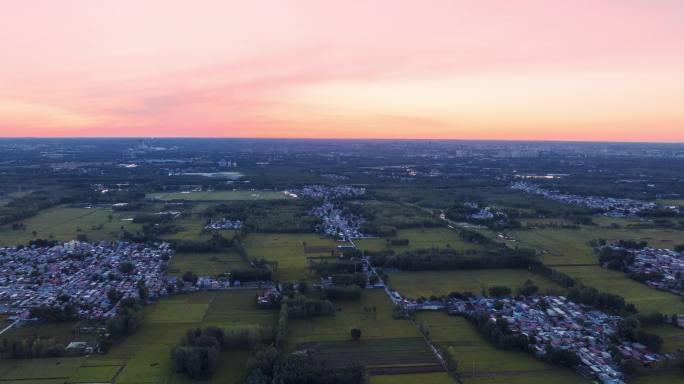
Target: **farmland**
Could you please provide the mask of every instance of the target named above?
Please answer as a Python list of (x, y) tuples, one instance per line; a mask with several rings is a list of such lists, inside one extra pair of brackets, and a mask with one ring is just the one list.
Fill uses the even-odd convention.
[(105, 240), (118, 238), (121, 227), (129, 231), (134, 231), (140, 228), (139, 225), (122, 219), (131, 217), (124, 213), (113, 212), (111, 209), (98, 207), (88, 208), (56, 207), (41, 212), (37, 215), (21, 221), (25, 226), (25, 230), (14, 230), (11, 225), (0, 226), (0, 246), (13, 246), (19, 244), (25, 244), (37, 238), (67, 241), (75, 239), (79, 234), (84, 235), (91, 240)]
[[(381, 374), (399, 372), (427, 372), (444, 371), (439, 365), (416, 328), (407, 320), (391, 318), (392, 303), (383, 290), (366, 290), (363, 294), (362, 300), (355, 302), (334, 302), (337, 311), (334, 316), (318, 317), (312, 320), (289, 320), (289, 333), (287, 341), (288, 350), (295, 351), (309, 350), (328, 361), (330, 365), (341, 367), (353, 361), (365, 364), (372, 374)], [(360, 341), (350, 341), (349, 331), (354, 327), (361, 329), (363, 333)]]
[(244, 244), (245, 250), (250, 258), (261, 258), (278, 263), (275, 275), (281, 280), (296, 280), (303, 279), (308, 276), (307, 257), (329, 257), (332, 251), (336, 249), (337, 242), (316, 234), (292, 234), (261, 233), (257, 234), (250, 234), (245, 237)]
[[(616, 239), (625, 238), (647, 241), (652, 246), (660, 248), (672, 248), (675, 244), (684, 243), (684, 231), (671, 229), (639, 228), (619, 228), (584, 226), (580, 229), (564, 229), (552, 228), (515, 231), (511, 234), (518, 240), (518, 244), (547, 251), (542, 257), (542, 261), (549, 265), (586, 264), (598, 264), (589, 242), (596, 239), (601, 238), (611, 241)], [(615, 219), (606, 218), (605, 220), (615, 221)]]
[(416, 384), (420, 383), (441, 384), (451, 384), (454, 382), (447, 373), (440, 373), (407, 374), (395, 375), (387, 375), (371, 376), (370, 380), (370, 384)]
[[(302, 343), (311, 342), (334, 341), (344, 341), (349, 340), (349, 331), (351, 327), (357, 327), (362, 330), (364, 339), (414, 338), (421, 336), (409, 321), (393, 319), (391, 315), (393, 305), (383, 290), (365, 290), (361, 301), (341, 302), (334, 302), (335, 307), (339, 310), (332, 316), (319, 317), (312, 321), (300, 320), (291, 320), (288, 325), (289, 333), (287, 342), (291, 349)], [(376, 311), (369, 312), (362, 309), (375, 307)]]
[[(462, 240), (456, 232), (446, 228), (439, 227), (435, 228), (424, 228), (404, 229), (398, 230), (395, 236), (372, 239), (362, 239), (357, 241), (359, 248), (364, 250), (373, 252), (391, 250), (397, 253), (418, 249), (445, 248), (451, 248), (460, 250), (475, 249), (479, 247), (475, 244), (469, 243)], [(392, 245), (391, 240), (404, 239), (410, 240), (408, 245)]]
[(475, 294), (480, 294), (492, 286), (506, 286), (514, 290), (524, 284), (528, 280), (532, 280), (539, 288), (541, 293), (548, 290), (563, 290), (560, 286), (541, 276), (525, 270), (513, 269), (489, 269), (485, 270), (469, 270), (451, 271), (401, 272), (391, 273), (389, 279), (390, 286), (402, 294), (411, 298), (447, 295), (451, 292), (471, 292)]
[[(139, 331), (111, 349), (108, 354), (85, 357), (50, 359), (8, 360), (0, 362), (0, 369), (3, 378), (26, 382), (31, 379), (41, 383), (50, 382), (42, 379), (56, 378), (61, 382), (108, 382), (116, 378), (116, 383), (186, 383), (190, 381), (187, 377), (173, 373), (170, 350), (189, 328), (211, 325), (222, 327), (233, 325), (259, 325), (268, 331), (274, 325), (277, 312), (256, 308), (255, 298), (256, 290), (232, 291), (204, 292), (175, 296), (163, 299), (158, 303), (146, 308), (146, 322)], [(250, 352), (234, 351), (221, 354), (223, 363), (210, 382), (223, 383), (240, 383), (244, 376), (244, 364)]]
[(169, 265), (169, 274), (175, 276), (180, 276), (184, 272), (191, 271), (200, 276), (216, 276), (230, 271), (236, 269), (245, 268), (249, 266), (247, 262), (243, 260), (241, 256), (233, 252), (226, 252), (224, 253), (178, 253), (172, 259)]
[(176, 200), (201, 201), (242, 201), (265, 200), (294, 199), (280, 191), (206, 191), (204, 192), (190, 192), (186, 193), (182, 192), (158, 193), (147, 194), (147, 198), (153, 200), (169, 201)]
[(596, 266), (570, 266), (568, 267), (557, 267), (558, 270), (567, 274), (577, 279), (585, 285), (593, 287), (603, 291), (615, 293), (624, 297), (627, 302), (632, 303), (641, 311), (645, 312), (654, 311), (660, 311), (666, 313), (684, 313), (684, 303), (679, 296), (671, 293), (656, 290), (629, 278), (622, 272), (610, 270)]
[(466, 383), (522, 383), (539, 384), (551, 382), (563, 384), (568, 383), (581, 383), (585, 381), (570, 370), (556, 368), (543, 362), (524, 352), (518, 351), (506, 351), (497, 349), (493, 346), (476, 331), (475, 327), (462, 317), (449, 316), (443, 313), (425, 312), (417, 315), (416, 321), (424, 326), (428, 330), (432, 340), (446, 348), (450, 348), (450, 352), (459, 363), (459, 373)]

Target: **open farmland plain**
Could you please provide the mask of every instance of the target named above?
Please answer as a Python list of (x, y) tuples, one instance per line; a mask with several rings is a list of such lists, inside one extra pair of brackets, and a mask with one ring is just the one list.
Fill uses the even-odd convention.
[[(361, 239), (356, 241), (360, 249), (372, 252), (386, 251), (391, 250), (398, 253), (419, 249), (444, 248), (450, 248), (460, 250), (479, 249), (478, 244), (469, 243), (460, 238), (456, 232), (447, 228), (439, 227), (435, 228), (420, 228), (404, 229), (398, 230), (395, 236), (372, 239)], [(391, 240), (404, 239), (410, 240), (408, 245), (392, 245)]]
[(666, 313), (684, 313), (684, 303), (680, 296), (667, 292), (660, 291), (638, 282), (627, 277), (623, 272), (606, 269), (598, 266), (579, 266), (557, 267), (556, 269), (571, 276), (587, 286), (593, 287), (602, 291), (615, 293), (625, 298), (626, 301), (635, 305), (641, 312), (660, 311)]
[(148, 194), (147, 199), (166, 201), (178, 200), (199, 201), (235, 201), (266, 200), (293, 199), (293, 197), (287, 195), (280, 191), (207, 191), (203, 192), (190, 192), (186, 193), (182, 192), (158, 193)]
[(231, 271), (237, 269), (246, 268), (250, 266), (241, 256), (233, 252), (224, 252), (222, 253), (178, 253), (174, 256), (169, 265), (168, 274), (172, 276), (179, 276), (187, 271), (191, 271), (200, 276), (217, 276)]
[(463, 318), (435, 312), (423, 312), (417, 314), (416, 321), (424, 326), (429, 332), (432, 341), (446, 348), (459, 363), (459, 374), (465, 383), (491, 383), (495, 384), (516, 383), (543, 384), (552, 382), (560, 384), (581, 383), (587, 382), (570, 369), (561, 369), (545, 363), (522, 351), (506, 351), (497, 349), (479, 334), (473, 325)]
[(417, 384), (421, 383), (440, 384), (452, 384), (453, 380), (447, 373), (441, 372), (436, 373), (410, 374), (388, 375), (383, 375), (371, 376), (369, 384)]
[[(513, 231), (512, 235), (520, 246), (532, 247), (546, 252), (540, 257), (544, 263), (551, 266), (557, 265), (590, 264), (599, 264), (590, 245), (590, 241), (601, 238), (611, 241), (618, 239), (633, 239), (639, 241), (646, 241), (652, 246), (658, 248), (671, 248), (677, 244), (684, 243), (684, 231), (672, 229), (638, 228), (629, 228), (625, 227), (613, 228), (602, 226), (583, 226), (579, 229), (570, 229), (550, 228)], [(601, 218), (599, 220), (624, 223), (623, 219)]]
[[(107, 354), (82, 357), (51, 359), (0, 360), (0, 370), (5, 381), (27, 383), (83, 383), (87, 382), (146, 383), (174, 383), (182, 384), (192, 382), (187, 376), (176, 374), (173, 370), (170, 351), (178, 342), (188, 329), (204, 326), (258, 325), (268, 333), (274, 325), (277, 317), (277, 311), (257, 309), (255, 299), (257, 291), (250, 290), (203, 292), (174, 296), (162, 299), (158, 303), (145, 308), (145, 323), (139, 331), (113, 347)], [(216, 373), (208, 383), (240, 383), (244, 378), (245, 362), (249, 355), (249, 351), (230, 351), (221, 354), (222, 363)]]
[(336, 250), (337, 242), (328, 238), (322, 237), (317, 234), (300, 234), (257, 233), (247, 235), (244, 240), (244, 248), (250, 258), (259, 258), (278, 263), (275, 274), (278, 279), (284, 281), (295, 281), (308, 278), (308, 268), (307, 257), (330, 257), (332, 252)]
[(101, 240), (113, 240), (118, 238), (122, 227), (126, 230), (133, 232), (140, 229), (140, 225), (122, 219), (133, 217), (125, 212), (115, 212), (108, 208), (95, 207), (89, 208), (56, 207), (42, 211), (35, 216), (19, 221), (25, 225), (25, 230), (13, 230), (11, 224), (0, 226), (0, 246), (13, 246), (27, 243), (38, 238), (45, 239), (52, 239), (62, 241), (69, 241), (74, 239), (79, 235), (85, 235), (90, 241)]
[(539, 288), (540, 292), (551, 290), (563, 292), (563, 288), (544, 277), (526, 270), (518, 269), (486, 269), (484, 270), (437, 271), (411, 272), (397, 272), (389, 274), (389, 285), (404, 296), (414, 298), (447, 295), (451, 292), (468, 292), (479, 294), (493, 286), (507, 286), (514, 290), (522, 285), (528, 280), (533, 281)]
[[(335, 302), (336, 312), (334, 316), (318, 317), (312, 320), (290, 320), (288, 324), (289, 332), (287, 340), (288, 351), (309, 351), (323, 358), (333, 366), (342, 367), (352, 362), (365, 364), (371, 374), (379, 374), (405, 372), (438, 372), (443, 371), (419, 332), (410, 321), (403, 319), (394, 319), (391, 315), (393, 305), (383, 290), (366, 290), (360, 301), (350, 302)], [(360, 328), (363, 334), (360, 341), (350, 341), (350, 328)]]

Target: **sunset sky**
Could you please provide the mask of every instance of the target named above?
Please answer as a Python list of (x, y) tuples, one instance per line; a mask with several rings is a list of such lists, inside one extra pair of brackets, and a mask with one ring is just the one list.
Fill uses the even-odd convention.
[(113, 0), (1, 0), (0, 5), (0, 136), (148, 136), (368, 138), (419, 138), (650, 141), (684, 142), (684, 0), (574, 0), (570, 1), (350, 0), (231, 1)]

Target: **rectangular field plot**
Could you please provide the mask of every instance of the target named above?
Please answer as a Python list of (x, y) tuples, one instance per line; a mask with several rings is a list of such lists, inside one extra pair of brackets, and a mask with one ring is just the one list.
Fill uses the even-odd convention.
[(335, 341), (303, 343), (296, 347), (295, 353), (310, 353), (325, 360), (330, 367), (342, 368), (352, 364), (363, 364), (371, 374), (379, 373), (412, 372), (443, 372), (444, 370), (422, 337), (408, 338), (373, 339), (353, 341)]
[(81, 357), (75, 357), (71, 358), (58, 358), (24, 359), (19, 360), (9, 359), (0, 359), (0, 383), (63, 383), (68, 381), (76, 372), (84, 359)]
[[(456, 231), (445, 228), (416, 228), (412, 229), (405, 229), (399, 230), (395, 236), (385, 238), (369, 239), (362, 239), (357, 241), (359, 248), (365, 250), (374, 252), (390, 250), (400, 253), (417, 249), (444, 248), (452, 248), (458, 250), (475, 249), (479, 247), (477, 244), (469, 243), (462, 240)], [(392, 245), (391, 241), (398, 239), (409, 239), (409, 244), (404, 246), (396, 245)]]
[[(589, 243), (592, 240), (602, 238), (611, 241), (623, 238), (647, 241), (651, 247), (670, 248), (677, 244), (684, 243), (684, 231), (668, 229), (611, 228), (607, 226), (584, 226), (580, 229), (567, 229), (551, 228), (517, 231), (513, 231), (513, 237), (517, 240), (516, 244), (546, 251), (541, 260), (547, 265), (556, 266), (579, 264), (580, 265), (597, 265), (598, 261)], [(616, 222), (623, 226), (626, 220), (609, 218), (597, 218), (601, 223)]]
[(437, 373), (407, 374), (383, 375), (371, 376), (369, 384), (421, 384), (425, 383), (436, 384), (453, 384), (454, 382), (448, 374), (444, 372)]
[(676, 352), (684, 347), (684, 329), (668, 324), (663, 324), (661, 325), (645, 327), (647, 332), (654, 333), (663, 338), (664, 343), (661, 352), (664, 353), (672, 353)]
[(37, 238), (64, 241), (74, 240), (79, 234), (86, 235), (89, 240), (117, 240), (122, 226), (129, 231), (135, 232), (141, 226), (128, 221), (123, 221), (127, 214), (115, 212), (108, 208), (80, 208), (58, 207), (42, 211), (35, 216), (19, 221), (25, 225), (25, 230), (13, 230), (11, 224), (0, 227), (0, 246), (13, 246), (26, 243)]
[(334, 302), (333, 304), (337, 310), (334, 316), (326, 316), (318, 317), (312, 320), (289, 320), (288, 325), (289, 332), (287, 342), (291, 349), (302, 343), (326, 341), (345, 341), (350, 339), (350, 328), (356, 327), (362, 330), (362, 339), (401, 338), (413, 338), (420, 337), (420, 334), (409, 321), (393, 319), (391, 315), (393, 305), (383, 290), (376, 289), (372, 290), (368, 289), (363, 292), (362, 300), (353, 302)]
[[(212, 325), (223, 327), (234, 324), (249, 325), (258, 324), (269, 333), (277, 319), (277, 311), (257, 309), (255, 300), (257, 290), (232, 291), (201, 292), (185, 295), (174, 296), (160, 300), (160, 302), (145, 309), (146, 313), (146, 321), (140, 330), (117, 345), (107, 355), (90, 357), (83, 366), (103, 366), (121, 364), (123, 368), (116, 377), (116, 383), (186, 383), (191, 382), (187, 376), (174, 374), (170, 352), (187, 330), (195, 327)], [(249, 355), (240, 354), (222, 353), (221, 358), (229, 369), (222, 366), (210, 382), (223, 383), (236, 383), (244, 379), (244, 362)], [(96, 375), (97, 371), (90, 372), (86, 370), (84, 374)], [(98, 372), (104, 376), (105, 372)]]
[(165, 201), (176, 200), (205, 201), (220, 201), (243, 200), (263, 200), (286, 199), (293, 199), (289, 196), (280, 191), (215, 191), (213, 192), (195, 192), (185, 193), (181, 192), (163, 193), (157, 193), (149, 194), (145, 197), (149, 199)]
[(680, 296), (666, 292), (659, 291), (629, 278), (622, 272), (610, 270), (597, 266), (572, 266), (568, 267), (557, 267), (556, 269), (577, 279), (583, 284), (605, 292), (614, 293), (624, 297), (626, 301), (635, 305), (639, 311), (645, 312), (658, 311), (669, 314), (674, 313), (684, 313), (684, 303)]
[(124, 365), (87, 365), (84, 363), (78, 370), (72, 380), (75, 383), (99, 383), (112, 382), (119, 372), (123, 369)]
[(336, 250), (337, 242), (316, 234), (293, 234), (271, 233), (260, 233), (256, 234), (249, 234), (244, 241), (246, 253), (253, 258), (261, 258), (278, 263), (275, 275), (278, 279), (285, 281), (297, 280), (306, 278), (308, 274), (307, 257), (328, 257)]
[(483, 270), (435, 271), (422, 271), (418, 272), (406, 271), (389, 273), (389, 286), (403, 295), (412, 298), (448, 295), (451, 292), (471, 292), (475, 294), (481, 294), (484, 289), (485, 293), (490, 286), (506, 286), (511, 288), (514, 292), (528, 280), (534, 282), (542, 293), (548, 290), (563, 290), (563, 288), (544, 277), (526, 270), (518, 269), (489, 269)]
[(454, 359), (458, 362), (459, 372), (465, 383), (501, 383), (556, 383), (560, 384), (581, 383), (587, 383), (579, 375), (568, 369), (562, 369), (545, 363), (522, 351), (510, 351), (498, 350), (479, 334), (473, 325), (468, 322), (465, 318), (452, 316), (439, 312), (419, 312), (416, 321), (424, 326), (428, 330), (433, 341), (450, 350)]
[(248, 268), (249, 264), (245, 261), (238, 254), (229, 252), (225, 253), (179, 253), (173, 256), (169, 265), (168, 274), (172, 276), (180, 276), (187, 271), (191, 271), (200, 276), (216, 276), (237, 269)]

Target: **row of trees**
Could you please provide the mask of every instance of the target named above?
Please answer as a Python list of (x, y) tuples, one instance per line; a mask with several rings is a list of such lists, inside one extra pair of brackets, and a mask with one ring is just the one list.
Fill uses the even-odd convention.
[(309, 354), (303, 356), (292, 354), (286, 356), (281, 350), (271, 346), (265, 346), (255, 350), (247, 363), (248, 375), (245, 384), (297, 384), (305, 382), (309, 384), (366, 384), (367, 380), (363, 367), (358, 365), (341, 368), (328, 366), (324, 360)]
[(211, 376), (217, 368), (219, 355), (222, 350), (230, 350), (253, 349), (260, 343), (262, 335), (258, 326), (234, 328), (226, 330), (215, 327), (198, 328), (189, 330), (177, 346), (172, 349), (171, 353), (176, 371), (180, 373), (186, 373), (192, 378), (206, 378)]
[(293, 298), (285, 298), (282, 305), (287, 305), (288, 317), (294, 319), (307, 319), (319, 316), (329, 316), (334, 315), (335, 311), (334, 307), (331, 301), (327, 300), (314, 299), (303, 295), (297, 295)]
[(662, 348), (663, 340), (659, 335), (647, 332), (643, 329), (640, 320), (635, 316), (630, 316), (621, 320), (618, 326), (617, 336), (621, 338), (630, 340), (644, 345), (649, 349), (657, 353)]
[(64, 344), (61, 343), (52, 339), (46, 339), (35, 337), (30, 337), (32, 338), (18, 339), (10, 341), (5, 337), (0, 348), (0, 356), (12, 359), (35, 358), (58, 357), (64, 356), (66, 352)]
[(370, 261), (373, 266), (378, 267), (415, 271), (432, 270), (452, 270), (475, 269), (504, 268), (523, 268), (529, 265), (529, 261), (536, 255), (533, 249), (499, 247), (489, 251), (479, 251), (472, 250), (462, 251), (451, 249), (420, 249), (408, 252), (395, 256), (381, 254), (371, 256)]
[(600, 291), (592, 287), (585, 286), (570, 276), (545, 265), (541, 262), (537, 260), (529, 260), (528, 268), (532, 271), (546, 277), (564, 287), (568, 289), (567, 297), (571, 300), (581, 304), (590, 305), (600, 309), (616, 313), (628, 314), (637, 312), (636, 308), (632, 303), (627, 303), (625, 299), (619, 295)]
[(323, 294), (327, 299), (332, 300), (358, 300), (361, 298), (363, 290), (357, 285), (334, 285), (323, 288)]

